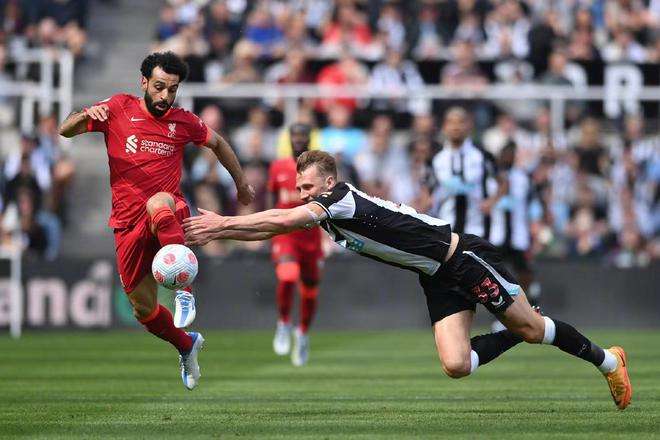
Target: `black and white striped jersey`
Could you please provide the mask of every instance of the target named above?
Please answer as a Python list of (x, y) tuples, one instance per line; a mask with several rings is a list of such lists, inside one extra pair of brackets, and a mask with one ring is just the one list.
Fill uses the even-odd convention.
[(313, 200), (327, 212), (327, 219), (319, 223), (340, 246), (374, 259), (395, 266), (412, 270), (421, 274), (433, 275), (443, 262), (451, 242), (451, 229), (448, 222), (423, 214), (418, 213), (411, 207), (370, 196), (358, 190), (350, 184), (339, 182), (331, 191), (322, 194)]

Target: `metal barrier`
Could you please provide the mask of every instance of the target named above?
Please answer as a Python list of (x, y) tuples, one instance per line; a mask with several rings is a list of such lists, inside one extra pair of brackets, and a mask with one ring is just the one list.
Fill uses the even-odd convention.
[(355, 98), (359, 99), (382, 98), (394, 98), (444, 100), (476, 100), (499, 101), (526, 100), (549, 101), (551, 111), (553, 132), (560, 135), (564, 130), (564, 116), (567, 101), (601, 101), (612, 99), (623, 101), (633, 99), (641, 101), (660, 101), (660, 86), (638, 88), (632, 96), (624, 86), (613, 90), (602, 86), (574, 87), (531, 84), (516, 85), (498, 84), (487, 86), (454, 88), (435, 85), (427, 85), (417, 88), (375, 89), (364, 86), (280, 85), (259, 83), (225, 84), (190, 83), (182, 86), (178, 93), (178, 102), (183, 108), (193, 109), (193, 99), (206, 98), (283, 99), (285, 103), (284, 108), (285, 123), (291, 123), (298, 113), (300, 98)]
[[(38, 114), (45, 115), (52, 113), (54, 103), (59, 103), (59, 119), (62, 120), (71, 112), (73, 99), (74, 58), (70, 51), (59, 49), (31, 49), (23, 52), (17, 57), (10, 57), (10, 60), (16, 63), (17, 80), (9, 82), (10, 87), (0, 88), (0, 97), (16, 98), (20, 100), (20, 129), (25, 132), (33, 131), (36, 118), (35, 103), (38, 103)], [(35, 82), (27, 79), (29, 64), (37, 63), (39, 67), (39, 81)], [(59, 86), (55, 85), (55, 66), (59, 64)]]

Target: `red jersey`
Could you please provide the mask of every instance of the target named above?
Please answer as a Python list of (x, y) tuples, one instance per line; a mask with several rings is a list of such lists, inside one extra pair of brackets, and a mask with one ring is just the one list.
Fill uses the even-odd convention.
[(163, 117), (155, 118), (146, 108), (140, 98), (125, 94), (117, 94), (95, 105), (106, 104), (109, 108), (109, 116), (106, 121), (88, 120), (87, 132), (104, 132), (109, 163), (112, 198), (112, 210), (108, 225), (113, 228), (121, 228), (134, 225), (147, 215), (145, 205), (150, 197), (159, 192), (168, 192), (173, 194), (178, 201), (184, 199), (180, 191), (180, 182), (182, 171), (182, 161), (184, 146), (189, 143), (201, 145), (209, 141), (211, 132), (197, 116), (181, 108), (171, 108)]
[[(297, 174), (296, 167), (296, 162), (293, 158), (289, 157), (276, 160), (270, 166), (268, 182), (268, 190), (275, 195), (276, 199), (275, 209), (287, 209), (296, 207), (304, 204), (296, 188), (296, 178)], [(313, 239), (315, 244), (317, 239), (320, 245), (320, 229), (316, 227), (309, 230), (304, 229), (295, 231), (287, 235), (293, 238), (298, 238), (305, 240)]]

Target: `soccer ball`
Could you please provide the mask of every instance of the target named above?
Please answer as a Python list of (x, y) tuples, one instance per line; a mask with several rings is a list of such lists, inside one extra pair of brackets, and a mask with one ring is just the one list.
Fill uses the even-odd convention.
[(187, 287), (192, 284), (198, 272), (198, 261), (194, 253), (188, 247), (178, 244), (170, 244), (161, 248), (155, 256), (152, 263), (152, 274), (157, 283), (168, 289), (175, 290), (181, 289)]

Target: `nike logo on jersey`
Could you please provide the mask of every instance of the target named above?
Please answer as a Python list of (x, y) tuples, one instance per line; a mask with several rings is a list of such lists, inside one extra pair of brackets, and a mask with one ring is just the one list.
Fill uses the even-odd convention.
[(146, 119), (140, 118), (131, 117), (131, 122), (143, 121)]

